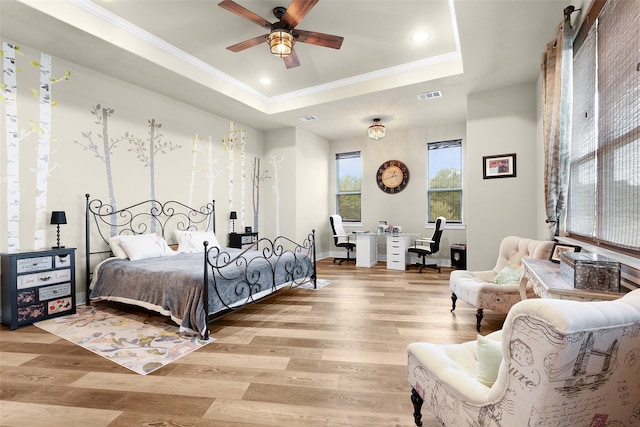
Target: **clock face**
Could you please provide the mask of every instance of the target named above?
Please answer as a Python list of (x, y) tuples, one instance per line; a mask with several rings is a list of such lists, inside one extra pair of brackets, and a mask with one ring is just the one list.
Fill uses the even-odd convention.
[(382, 191), (392, 194), (402, 191), (408, 183), (409, 179), (409, 171), (406, 165), (402, 162), (395, 160), (390, 160), (383, 163), (378, 169), (376, 177), (377, 184)]

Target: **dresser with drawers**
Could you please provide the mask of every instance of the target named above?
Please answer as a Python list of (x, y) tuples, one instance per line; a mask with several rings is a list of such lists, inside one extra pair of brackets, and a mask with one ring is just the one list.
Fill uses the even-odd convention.
[(13, 329), (39, 321), (76, 312), (75, 269), (75, 248), (58, 248), (49, 250), (1, 254), (1, 285), (2, 307), (2, 323)]
[(391, 234), (387, 236), (387, 269), (400, 270), (405, 270), (407, 262), (408, 254), (407, 250), (411, 244), (411, 239), (416, 235), (408, 234), (401, 234), (395, 235)]

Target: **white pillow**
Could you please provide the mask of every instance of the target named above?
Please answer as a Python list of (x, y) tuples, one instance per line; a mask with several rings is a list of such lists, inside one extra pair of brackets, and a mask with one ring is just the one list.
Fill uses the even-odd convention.
[(478, 364), (477, 377), (478, 381), (489, 387), (493, 385), (496, 380), (502, 359), (502, 345), (501, 341), (497, 341), (490, 338), (485, 337), (481, 335), (477, 335), (477, 352)]
[(136, 239), (153, 236), (154, 235), (148, 234), (139, 234), (135, 235), (119, 235), (111, 237), (108, 241), (113, 256), (118, 258), (125, 259), (127, 258), (127, 254), (122, 247), (121, 242), (127, 239)]
[(108, 240), (113, 254), (118, 258), (134, 260), (157, 257), (175, 255), (178, 253), (171, 249), (163, 238), (152, 234), (144, 234), (140, 235), (135, 235), (115, 236)]
[(208, 241), (210, 247), (221, 247), (214, 233), (195, 230), (191, 231), (192, 230), (186, 231), (176, 230), (175, 233), (176, 240), (178, 243), (178, 252), (190, 253), (203, 252), (204, 250), (203, 242)]
[(173, 251), (162, 237), (156, 236), (147, 236), (146, 238), (130, 239), (123, 239), (120, 243), (128, 258), (133, 261), (150, 258), (169, 256), (177, 254), (177, 252)]

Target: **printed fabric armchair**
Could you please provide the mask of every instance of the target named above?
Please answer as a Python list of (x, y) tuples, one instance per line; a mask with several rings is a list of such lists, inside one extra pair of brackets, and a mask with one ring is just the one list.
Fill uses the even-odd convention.
[(419, 342), (408, 345), (408, 381), (412, 388), (411, 399), (414, 405), (414, 422), (421, 426), (422, 404), (445, 426), (597, 426), (617, 427), (640, 425), (640, 288), (612, 301), (588, 302), (554, 299), (533, 299), (519, 302), (509, 311), (502, 330), (463, 344), (436, 344)]
[[(540, 241), (514, 236), (509, 236), (502, 239), (496, 264), (492, 270), (484, 271), (474, 271), (460, 270), (452, 271), (450, 277), (450, 284), (452, 304), (451, 313), (455, 310), (458, 299), (477, 308), (476, 318), (477, 322), (476, 326), (479, 332), (484, 309), (504, 314), (508, 313), (510, 308), (521, 300), (519, 289), (519, 281), (523, 271), (521, 258), (549, 259), (555, 242), (549, 241)], [(527, 284), (527, 294), (530, 298), (534, 296), (532, 285)]]

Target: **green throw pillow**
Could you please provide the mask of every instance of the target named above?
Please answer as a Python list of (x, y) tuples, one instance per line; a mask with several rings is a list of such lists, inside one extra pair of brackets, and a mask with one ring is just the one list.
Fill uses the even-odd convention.
[(504, 285), (502, 284), (519, 284), (520, 280), (522, 276), (523, 272), (516, 268), (510, 265), (506, 265), (496, 276), (493, 281), (493, 283)]
[(489, 387), (493, 385), (496, 380), (502, 358), (502, 345), (501, 341), (497, 341), (478, 334), (477, 339), (477, 352), (478, 364), (477, 377), (478, 381)]

